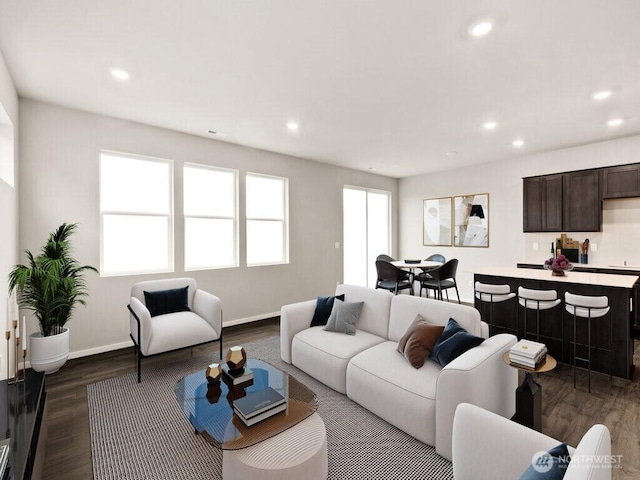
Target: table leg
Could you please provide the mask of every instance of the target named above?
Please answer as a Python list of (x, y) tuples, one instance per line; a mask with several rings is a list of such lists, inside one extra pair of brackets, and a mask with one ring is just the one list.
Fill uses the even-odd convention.
[(539, 431), (542, 429), (542, 415), (541, 411), (542, 395), (542, 387), (535, 382), (531, 373), (526, 372), (524, 382), (516, 389), (516, 421), (521, 424)]

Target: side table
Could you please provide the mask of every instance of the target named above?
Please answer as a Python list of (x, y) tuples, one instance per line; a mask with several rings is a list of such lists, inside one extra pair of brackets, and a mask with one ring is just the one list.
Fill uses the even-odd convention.
[(541, 373), (553, 370), (557, 365), (557, 361), (551, 355), (547, 354), (545, 360), (535, 369), (530, 369), (523, 366), (512, 364), (509, 359), (509, 353), (508, 351), (503, 354), (503, 361), (510, 366), (526, 373), (523, 383), (516, 390), (516, 411), (515, 420), (521, 424), (541, 432), (542, 428), (542, 387), (533, 378), (533, 373)]

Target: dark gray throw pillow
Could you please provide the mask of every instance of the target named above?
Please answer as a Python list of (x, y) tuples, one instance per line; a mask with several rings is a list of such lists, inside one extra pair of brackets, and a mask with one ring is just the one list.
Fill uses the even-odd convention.
[(310, 327), (326, 325), (332, 310), (335, 298), (344, 301), (346, 295), (342, 294), (337, 296), (330, 296), (328, 297), (318, 296), (316, 302), (316, 306), (313, 317), (311, 322)]
[(186, 311), (190, 311), (188, 304), (188, 285), (183, 288), (155, 291), (144, 291), (145, 304), (150, 313), (151, 317), (171, 313)]
[(564, 476), (569, 465), (570, 457), (566, 443), (562, 443), (548, 451), (534, 457), (532, 463), (519, 479), (521, 480), (561, 480)]
[(359, 318), (364, 302), (346, 302), (339, 300), (335, 300), (331, 314), (324, 329), (325, 330), (348, 334), (349, 335), (355, 335), (356, 331), (355, 326)]
[(436, 361), (443, 367), (468, 350), (481, 344), (485, 339), (475, 336), (468, 332), (453, 319), (451, 317), (448, 323), (430, 354), (430, 358)]

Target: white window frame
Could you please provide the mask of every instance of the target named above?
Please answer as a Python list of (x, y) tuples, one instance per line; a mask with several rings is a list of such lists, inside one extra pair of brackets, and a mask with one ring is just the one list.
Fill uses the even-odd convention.
[[(174, 163), (172, 160), (134, 154), (104, 150), (100, 150), (99, 155), (99, 173), (101, 169), (102, 155), (118, 157), (126, 159), (139, 160), (168, 164), (169, 166), (169, 177), (168, 181), (169, 197), (169, 214), (163, 214), (145, 213), (123, 210), (119, 211), (102, 209), (101, 198), (100, 202), (100, 277), (106, 277), (127, 276), (144, 274), (167, 273), (173, 272), (175, 268), (174, 263), (174, 190), (173, 186), (174, 182)], [(114, 272), (106, 272), (104, 266), (104, 217), (107, 215), (120, 215), (148, 217), (164, 217), (168, 219), (167, 224), (167, 248), (168, 268), (145, 270), (133, 270)], [(102, 180), (100, 177), (99, 182), (99, 187), (102, 188)]]
[[(184, 172), (187, 167), (233, 173), (235, 178), (234, 189), (234, 215), (230, 217), (226, 216), (200, 215), (187, 215), (183, 210), (184, 224), (184, 242), (185, 250), (183, 253), (183, 258), (186, 271), (212, 270), (216, 269), (233, 268), (239, 267), (239, 224), (238, 220), (239, 206), (239, 172), (238, 170), (193, 163), (185, 163), (183, 166), (183, 209), (184, 207)], [(234, 225), (233, 229), (234, 233), (233, 244), (234, 258), (233, 263), (226, 265), (206, 266), (186, 268), (186, 247), (187, 243), (186, 234), (186, 220), (189, 218), (218, 219), (232, 219)]]
[[(289, 178), (252, 172), (246, 172), (245, 177), (245, 232), (247, 248), (245, 252), (245, 260), (248, 267), (258, 267), (260, 266), (289, 264)], [(249, 221), (262, 221), (269, 222), (278, 221), (283, 223), (283, 261), (273, 262), (248, 263), (248, 225)], [(281, 180), (283, 184), (283, 218), (249, 217), (246, 211), (246, 202), (248, 191), (246, 179), (251, 176)]]
[[(386, 195), (388, 199), (387, 211), (388, 231), (388, 235), (387, 242), (389, 247), (387, 252), (376, 252), (375, 254), (377, 255), (385, 253), (391, 256), (392, 252), (392, 230), (393, 222), (392, 213), (393, 211), (392, 206), (393, 196), (391, 191), (369, 188), (345, 184), (343, 187), (343, 213), (344, 211), (344, 191), (347, 189), (365, 192), (367, 195), (366, 204), (367, 240), (365, 247), (365, 258), (369, 259), (366, 264), (366, 269), (367, 287), (375, 287), (375, 285), (369, 285), (370, 271), (371, 269), (375, 270), (375, 263), (370, 261), (370, 251), (368, 232), (368, 214), (369, 206), (368, 195), (369, 193)], [(346, 256), (344, 232), (343, 233), (343, 270), (344, 268), (344, 254)], [(343, 226), (345, 220), (343, 217)]]

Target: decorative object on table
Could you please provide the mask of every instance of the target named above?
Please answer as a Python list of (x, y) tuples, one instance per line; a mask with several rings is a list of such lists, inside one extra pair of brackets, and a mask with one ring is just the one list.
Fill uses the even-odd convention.
[(581, 246), (580, 242), (569, 237), (563, 233), (560, 237), (556, 239), (556, 249), (555, 256), (563, 255), (571, 262), (579, 262), (579, 250)]
[(566, 271), (569, 271), (573, 269), (573, 265), (569, 261), (562, 253), (556, 257), (547, 259), (544, 264), (544, 268), (552, 271), (552, 276), (564, 276)]
[(244, 397), (233, 402), (234, 411), (246, 426), (250, 426), (255, 424), (287, 409), (288, 402), (285, 397), (271, 387), (266, 388), (252, 393)]
[(88, 295), (84, 276), (87, 271), (99, 272), (94, 267), (80, 264), (71, 254), (70, 236), (75, 232), (77, 224), (64, 224), (50, 234), (39, 255), (35, 256), (27, 250), (28, 265), (16, 265), (9, 274), (9, 292), (18, 291), (18, 306), (32, 311), (38, 321), (41, 331), (31, 334), (30, 360), (31, 366), (35, 371), (56, 372), (66, 361), (69, 354), (69, 331), (64, 325), (69, 321), (77, 304), (85, 305), (84, 297)]
[(512, 346), (509, 352), (509, 362), (515, 366), (534, 370), (540, 366), (545, 361), (547, 352), (547, 348), (545, 344), (524, 339), (519, 341), (519, 342)]
[(423, 202), (423, 245), (428, 246), (450, 246), (452, 243), (452, 197), (441, 198), (425, 199)]
[(228, 351), (226, 357), (226, 364), (230, 373), (236, 375), (240, 373), (244, 367), (247, 358), (246, 353), (243, 347), (239, 346), (232, 346)]
[(235, 373), (230, 370), (227, 364), (223, 364), (222, 367), (222, 377), (227, 384), (232, 386), (237, 385), (243, 385), (248, 382), (252, 382), (254, 378), (254, 373), (250, 368), (246, 367), (241, 369)]
[[(7, 342), (6, 350), (7, 354), (7, 380), (9, 384), (16, 384), (25, 380), (26, 369), (26, 332), (24, 315), (22, 325), (19, 329), (18, 314), (19, 311), (15, 292), (10, 292), (8, 300), (8, 306), (5, 337)], [(20, 371), (20, 355), (21, 345), (22, 344), (23, 361), (22, 374)], [(10, 373), (10, 365), (13, 358), (13, 378)], [(14, 342), (11, 341), (11, 331), (13, 330)]]
[(471, 247), (489, 247), (489, 193), (483, 194), (476, 194), (454, 197), (454, 207), (455, 211), (454, 222), (454, 246)]
[(218, 363), (211, 363), (205, 371), (205, 376), (209, 384), (219, 383), (222, 373), (222, 366)]
[(580, 263), (583, 264), (588, 264), (588, 254), (589, 244), (590, 242), (588, 238), (581, 244), (581, 248)]
[(209, 383), (207, 388), (206, 397), (209, 403), (213, 404), (217, 403), (222, 395), (222, 389), (219, 381), (213, 383)]

